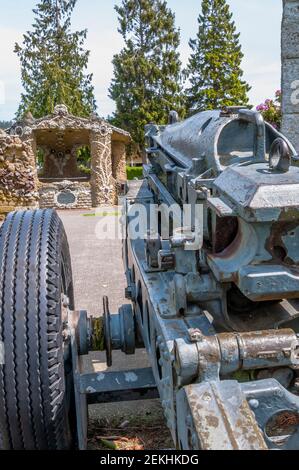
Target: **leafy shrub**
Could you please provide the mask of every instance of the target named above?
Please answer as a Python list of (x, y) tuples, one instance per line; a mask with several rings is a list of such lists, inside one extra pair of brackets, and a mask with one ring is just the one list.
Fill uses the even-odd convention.
[(133, 167), (127, 166), (127, 176), (128, 180), (141, 179), (143, 178), (143, 168), (141, 167)]
[(281, 90), (277, 90), (275, 94), (275, 98), (273, 99), (269, 99), (265, 100), (265, 102), (257, 106), (257, 111), (261, 112), (261, 113), (266, 121), (268, 122), (274, 127), (279, 130), (280, 130), (281, 126), (282, 112), (281, 114)]
[(91, 175), (91, 169), (87, 167), (83, 164), (79, 164), (81, 165), (78, 165), (78, 170), (83, 174), (87, 176)]

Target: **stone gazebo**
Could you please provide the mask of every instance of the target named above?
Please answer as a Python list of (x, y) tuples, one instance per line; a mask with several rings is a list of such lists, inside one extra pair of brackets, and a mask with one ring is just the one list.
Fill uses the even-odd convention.
[[(20, 140), (30, 146), (29, 153), (37, 156), (42, 156), (43, 162), (43, 169), (39, 174), (38, 187), (40, 208), (53, 207), (60, 209), (71, 208), (85, 208), (96, 207), (103, 204), (109, 205), (117, 202), (118, 189), (126, 182), (126, 147), (131, 141), (130, 135), (126, 132), (109, 124), (95, 115), (88, 119), (74, 116), (68, 113), (66, 106), (60, 105), (55, 107), (54, 114), (36, 120), (29, 114), (21, 121), (15, 123), (9, 131), (10, 136), (18, 136)], [(77, 158), (80, 148), (89, 148), (91, 157), (90, 170), (89, 176), (79, 168)]]

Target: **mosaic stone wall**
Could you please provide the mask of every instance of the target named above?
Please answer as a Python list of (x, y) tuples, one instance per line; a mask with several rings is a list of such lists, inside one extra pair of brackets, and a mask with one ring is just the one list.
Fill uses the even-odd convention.
[(38, 185), (38, 181), (32, 140), (22, 140), (17, 136), (10, 136), (0, 130), (0, 213), (2, 217), (9, 212), (17, 209), (28, 208), (37, 208), (39, 202)]
[(39, 192), (40, 196), (40, 207), (43, 208), (70, 209), (88, 209), (92, 207), (91, 185), (87, 182), (81, 183), (78, 182), (65, 181), (57, 183), (41, 183)]

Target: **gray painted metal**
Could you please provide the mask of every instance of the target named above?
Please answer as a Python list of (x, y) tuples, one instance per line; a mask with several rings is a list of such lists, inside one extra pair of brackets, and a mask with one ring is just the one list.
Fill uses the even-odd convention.
[(136, 340), (135, 322), (134, 313), (131, 305), (127, 304), (120, 307), (118, 314), (111, 314), (109, 308), (109, 302), (107, 296), (104, 299), (104, 333), (108, 367), (112, 367), (112, 350), (120, 350), (127, 355), (131, 355), (135, 354), (135, 349), (140, 346)]
[[(72, 363), (75, 398), (76, 421), (78, 446), (79, 450), (87, 450), (88, 418), (88, 405), (100, 403), (105, 403), (122, 401), (152, 399), (157, 397), (157, 386), (151, 368), (129, 370), (120, 372), (114, 372), (106, 371), (102, 373), (83, 373), (81, 367), (80, 356), (87, 354), (84, 348), (79, 349), (85, 333), (87, 339), (90, 339), (89, 333), (86, 327), (85, 322), (81, 320), (86, 315), (77, 314), (80, 312), (73, 312), (68, 310), (67, 314), (71, 344)], [(130, 331), (127, 338), (131, 337)], [(116, 343), (111, 343), (117, 348)], [(91, 350), (91, 346), (89, 342), (89, 350)]]
[[(268, 403), (263, 416), (252, 409), (257, 405), (235, 379), (238, 374), (246, 380), (253, 391), (260, 384), (255, 377), (278, 377), (287, 389), (274, 380), (286, 402), (294, 395), (293, 411), (299, 416), (299, 408), (293, 385), (298, 372), (298, 302), (293, 300), (299, 297), (299, 260), (298, 256), (299, 234), (299, 177), (296, 154), (293, 146), (287, 139), (266, 123), (258, 113), (242, 109), (226, 110), (200, 113), (182, 122), (163, 127), (147, 126), (148, 162), (144, 170), (146, 180), (140, 184), (140, 198), (136, 184), (125, 200), (127, 219), (124, 256), (130, 291), (139, 291), (139, 301), (134, 300), (137, 326), (148, 352), (167, 422), (177, 446), (186, 449), (265, 449), (274, 443), (265, 434), (265, 428), (275, 416), (277, 409), (271, 405), (276, 392), (270, 382), (266, 392)], [(169, 206), (176, 202), (182, 208), (184, 204), (202, 204), (204, 216), (204, 243), (189, 254), (184, 243), (178, 242), (175, 234), (168, 240), (163, 240), (161, 250), (152, 247), (149, 240), (135, 240), (130, 237), (130, 206), (135, 203), (142, 203), (150, 210), (143, 196), (146, 187), (150, 190), (154, 204), (161, 202)], [(173, 261), (167, 266), (155, 262), (165, 252)], [(155, 269), (149, 266), (151, 257), (145, 255), (149, 252), (154, 253)], [(179, 209), (175, 216), (177, 222), (183, 219)], [(288, 441), (294, 446), (295, 437)], [(290, 329), (282, 330), (284, 324)]]
[(138, 369), (116, 372), (109, 372), (85, 374), (80, 374), (80, 393), (90, 395), (108, 392), (120, 392), (128, 390), (139, 390), (152, 388), (156, 389), (156, 383), (151, 368), (147, 368), (143, 369)]
[[(130, 354), (139, 341), (147, 348), (152, 370), (82, 375), (75, 366), (76, 395), (81, 439), (84, 443), (86, 404), (111, 400), (150, 395), (158, 390), (166, 420), (176, 446), (183, 449), (255, 449), (280, 448), (279, 437), (270, 435), (270, 426), (278, 412), (292, 412), (299, 418), (298, 376), (299, 366), (299, 255), (299, 176), (294, 148), (281, 134), (264, 122), (258, 113), (243, 109), (230, 108), (225, 110), (200, 113), (179, 124), (172, 115), (170, 126), (147, 125), (148, 163), (144, 168), (145, 181), (132, 183), (124, 202), (124, 235), (123, 256), (128, 284), (125, 295), (133, 301), (133, 311), (126, 308), (127, 314), (110, 315), (107, 299), (105, 303), (105, 340), (109, 363), (115, 348)], [(202, 238), (193, 228), (181, 227), (181, 233), (176, 231), (167, 239), (157, 237), (144, 226), (141, 231), (149, 236), (144, 239), (132, 237), (130, 222), (135, 217), (134, 204), (142, 204), (147, 211), (147, 221), (151, 212), (151, 204), (162, 203), (169, 207), (177, 202), (174, 218), (180, 225), (184, 204), (201, 205), (204, 225)], [(286, 448), (299, 448), (299, 433), (281, 437)], [(83, 396), (83, 412), (79, 413)]]
[[(276, 380), (268, 379), (269, 380), (264, 380), (242, 384), (242, 390), (253, 411), (261, 429), (265, 429), (271, 417), (274, 417), (283, 412), (292, 412), (292, 416), (298, 419), (299, 397), (289, 392), (280, 384)], [(269, 449), (292, 450), (299, 450), (299, 428), (291, 435), (283, 436), (279, 444), (277, 444), (277, 439), (271, 439), (266, 432), (264, 436)]]
[(72, 360), (73, 376), (75, 396), (76, 423), (77, 429), (77, 434), (78, 446), (79, 450), (87, 450), (88, 417), (88, 410), (86, 394), (81, 394), (80, 389), (80, 377), (81, 373), (79, 359), (79, 354), (77, 338), (78, 338), (76, 330), (76, 324), (69, 311), (69, 324), (70, 328), (69, 332), (71, 340), (71, 348)]
[(131, 389), (116, 391), (111, 391), (101, 392), (97, 394), (87, 394), (87, 401), (88, 405), (92, 405), (104, 403), (115, 403), (136, 401), (143, 400), (154, 400), (159, 399), (159, 395), (158, 391), (156, 387), (152, 387), (148, 388), (143, 387), (139, 389)]
[[(193, 159), (198, 159), (204, 168), (205, 164), (212, 169), (215, 174), (219, 174), (224, 168), (234, 163), (247, 162), (251, 160), (260, 161), (265, 161), (266, 154), (270, 152), (270, 147), (276, 138), (281, 137), (280, 133), (267, 123), (264, 122), (260, 113), (253, 111), (241, 109), (241, 110), (225, 113), (218, 111), (206, 111), (196, 114), (182, 122), (160, 128), (154, 125), (147, 127), (147, 135), (151, 140), (151, 144), (147, 152), (156, 153), (160, 150), (168, 155), (174, 164), (180, 165), (183, 169), (190, 168)], [(293, 155), (297, 155), (291, 143), (284, 138), (287, 142)]]

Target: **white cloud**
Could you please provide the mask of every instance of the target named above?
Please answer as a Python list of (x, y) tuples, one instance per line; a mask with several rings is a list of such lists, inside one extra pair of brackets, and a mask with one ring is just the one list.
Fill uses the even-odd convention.
[[(120, 51), (123, 44), (122, 39), (118, 32), (106, 29), (102, 29), (98, 31), (93, 30), (87, 34), (86, 48), (91, 51), (88, 70), (94, 77), (95, 93), (100, 115), (105, 116), (112, 113), (114, 109), (114, 102), (108, 98), (108, 91), (113, 73), (113, 68), (112, 61), (113, 55)], [(4, 65), (0, 71), (0, 81), (3, 85), (0, 89), (0, 120), (12, 119), (18, 107), (21, 91), (21, 72), (18, 56), (13, 52), (15, 43), (16, 42), (22, 43), (22, 32), (15, 29), (2, 28), (0, 31), (0, 52), (1, 60)], [(1, 101), (1, 91), (3, 89), (4, 99)]]
[(3, 81), (0, 81), (0, 106), (5, 104), (5, 85)]
[(281, 84), (281, 63), (280, 61), (267, 64), (261, 60), (260, 62), (257, 57), (257, 60), (251, 59), (244, 60), (243, 69), (244, 67), (244, 78), (249, 83), (252, 88), (249, 93), (250, 103), (256, 106), (268, 98), (273, 98), (276, 90), (280, 89)]
[(123, 42), (119, 32), (106, 29), (102, 29), (100, 32), (92, 31), (88, 33), (88, 37), (86, 43), (86, 48), (91, 51), (90, 59), (88, 68), (90, 73), (93, 73), (94, 79), (95, 93), (99, 110), (99, 114), (105, 116), (112, 113), (114, 109), (114, 102), (108, 98), (108, 91), (113, 75), (113, 67), (112, 62), (113, 56), (121, 50)]
[(22, 40), (22, 34), (18, 30), (11, 28), (0, 28), (0, 54), (2, 66), (0, 72), (0, 81), (2, 84), (2, 91), (4, 94), (4, 100), (2, 101), (0, 95), (0, 119), (4, 120), (13, 118), (17, 108), (21, 91), (20, 66), (18, 58), (14, 52), (14, 43)]

